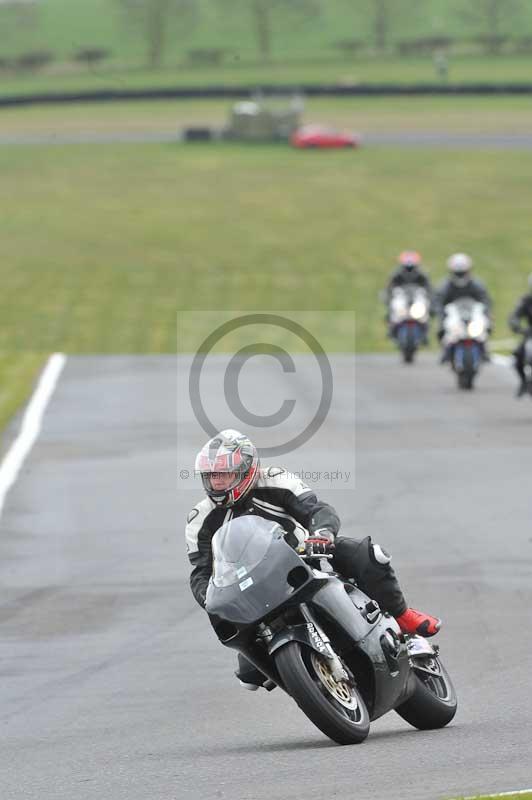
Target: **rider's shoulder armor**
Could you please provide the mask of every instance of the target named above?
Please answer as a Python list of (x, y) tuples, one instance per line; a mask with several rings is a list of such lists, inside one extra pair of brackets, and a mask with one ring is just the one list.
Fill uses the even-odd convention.
[(188, 554), (198, 551), (198, 537), (201, 529), (207, 517), (216, 507), (212, 500), (207, 497), (199, 502), (187, 515), (187, 521), (185, 533), (186, 538), (187, 550)]
[(283, 468), (275, 466), (261, 468), (256, 489), (274, 489), (287, 490), (297, 497), (304, 495), (312, 491), (308, 485), (297, 475), (289, 472)]

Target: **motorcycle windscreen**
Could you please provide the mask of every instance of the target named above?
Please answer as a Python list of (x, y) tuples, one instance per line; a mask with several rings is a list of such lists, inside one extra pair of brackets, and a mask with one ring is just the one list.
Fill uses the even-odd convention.
[(259, 517), (245, 516), (228, 522), (217, 531), (212, 540), (213, 564), (213, 574), (208, 587), (206, 599), (206, 609), (208, 613), (234, 623), (243, 625), (257, 622), (287, 600), (294, 591), (294, 586), (289, 582), (292, 571), (297, 568), (307, 571), (310, 580), (312, 574), (293, 550), (284, 540), (285, 531), (276, 523)]

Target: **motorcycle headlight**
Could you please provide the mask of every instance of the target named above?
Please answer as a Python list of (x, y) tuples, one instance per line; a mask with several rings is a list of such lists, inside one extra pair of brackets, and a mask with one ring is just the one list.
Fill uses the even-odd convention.
[(469, 323), (467, 327), (468, 335), (472, 338), (476, 338), (480, 336), (484, 333), (485, 329), (485, 324), (480, 320), (474, 320)]
[(413, 319), (418, 320), (422, 319), (426, 314), (426, 304), (420, 301), (416, 301), (411, 305), (410, 313)]

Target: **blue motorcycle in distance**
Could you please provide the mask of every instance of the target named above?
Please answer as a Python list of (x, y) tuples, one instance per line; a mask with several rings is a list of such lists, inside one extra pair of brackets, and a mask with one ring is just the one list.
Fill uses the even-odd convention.
[(388, 314), (391, 336), (397, 344), (402, 355), (404, 363), (413, 363), (418, 348), (428, 343), (428, 330), (430, 315), (430, 297), (424, 288), (414, 285), (407, 285), (402, 287), (395, 287), (392, 291), (389, 301), (389, 309)]

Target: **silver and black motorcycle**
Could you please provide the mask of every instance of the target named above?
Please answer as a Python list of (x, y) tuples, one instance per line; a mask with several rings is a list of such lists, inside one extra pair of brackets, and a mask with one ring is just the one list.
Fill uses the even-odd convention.
[(270, 690), (279, 686), (291, 696), (306, 716), (327, 736), (339, 744), (360, 744), (368, 735), (371, 722), (393, 709), (417, 729), (435, 729), (447, 725), (456, 714), (457, 700), (451, 680), (440, 659), (438, 647), (419, 636), (404, 636), (396, 621), (350, 581), (333, 572), (322, 557), (306, 557), (292, 549), (284, 539), (285, 531), (277, 524), (259, 517), (245, 516), (228, 522), (218, 530), (212, 540), (213, 574), (207, 592), (206, 607), (219, 640), (226, 646), (236, 649), (264, 675), (264, 687)]

